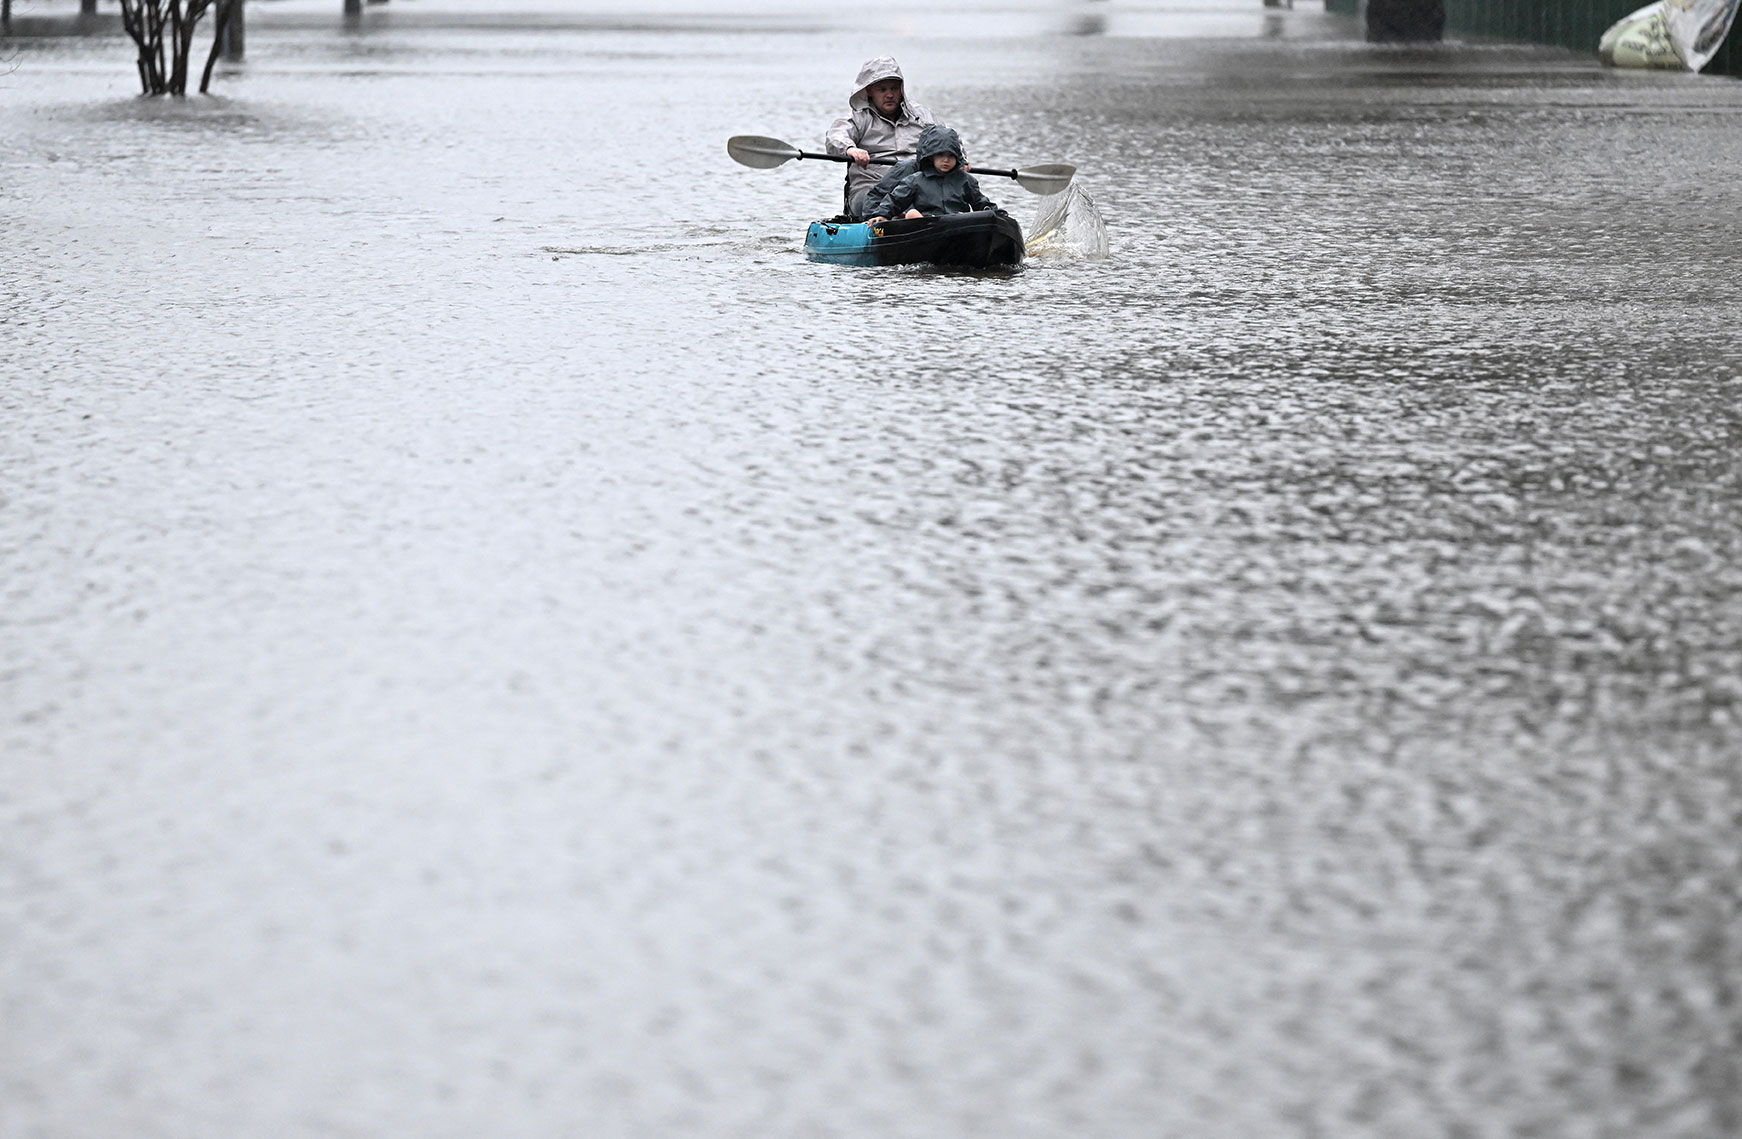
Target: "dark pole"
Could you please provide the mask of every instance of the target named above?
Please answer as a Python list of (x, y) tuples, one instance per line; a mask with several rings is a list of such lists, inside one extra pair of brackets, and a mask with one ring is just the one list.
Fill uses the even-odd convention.
[(353, 18), (360, 17), (362, 9), (362, 5), (361, 0), (344, 0), (343, 13), (348, 18)]
[(222, 57), (228, 62), (240, 61), (244, 58), (245, 40), (245, 0), (233, 0), (228, 19), (223, 28), (222, 35), (223, 40)]
[(91, 17), (97, 15), (97, 0), (81, 0), (80, 9), (80, 13), (81, 17)]
[(1442, 38), (1445, 22), (1445, 0), (1368, 0), (1366, 13), (1367, 39), (1371, 42), (1435, 42)]

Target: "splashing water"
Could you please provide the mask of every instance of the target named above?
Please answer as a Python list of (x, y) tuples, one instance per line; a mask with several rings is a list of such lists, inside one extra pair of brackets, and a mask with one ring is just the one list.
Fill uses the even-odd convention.
[(1026, 251), (1029, 257), (1043, 256), (1103, 258), (1109, 255), (1109, 242), (1105, 224), (1092, 199), (1074, 183), (1062, 193), (1044, 196), (1039, 203), (1034, 220), (1029, 227)]

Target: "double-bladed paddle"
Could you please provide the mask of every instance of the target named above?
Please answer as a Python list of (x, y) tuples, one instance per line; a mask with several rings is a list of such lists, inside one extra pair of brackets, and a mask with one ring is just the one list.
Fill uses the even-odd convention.
[[(756, 169), (771, 169), (789, 161), (807, 159), (846, 163), (854, 161), (846, 156), (803, 151), (781, 140), (760, 136), (734, 136), (727, 141), (728, 154), (739, 163)], [(977, 176), (996, 176), (1013, 178), (1023, 189), (1039, 195), (1048, 195), (1061, 192), (1070, 184), (1076, 169), (1073, 165), (1055, 162), (1022, 169), (991, 169), (974, 166), (970, 172)], [(871, 158), (870, 165), (893, 165), (900, 160), (893, 158)]]

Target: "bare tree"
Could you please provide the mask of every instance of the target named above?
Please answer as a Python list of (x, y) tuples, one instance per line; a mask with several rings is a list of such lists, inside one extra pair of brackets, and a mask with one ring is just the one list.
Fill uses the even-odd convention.
[(215, 12), (213, 39), (199, 83), (199, 93), (206, 93), (233, 11), (241, 0), (120, 0), (124, 27), (138, 49), (137, 63), (143, 94), (185, 96), (189, 74), (189, 61), (198, 24), (209, 10)]

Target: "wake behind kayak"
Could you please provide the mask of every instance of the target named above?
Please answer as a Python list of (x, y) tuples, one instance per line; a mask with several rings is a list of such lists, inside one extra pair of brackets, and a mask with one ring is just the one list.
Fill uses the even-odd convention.
[(805, 254), (812, 261), (861, 266), (885, 266), (921, 264), (968, 268), (982, 268), (1020, 265), (1024, 255), (1024, 240), (1019, 224), (1003, 212), (982, 211), (907, 219), (895, 219), (872, 224), (847, 222), (841, 219), (811, 222), (806, 235)]

